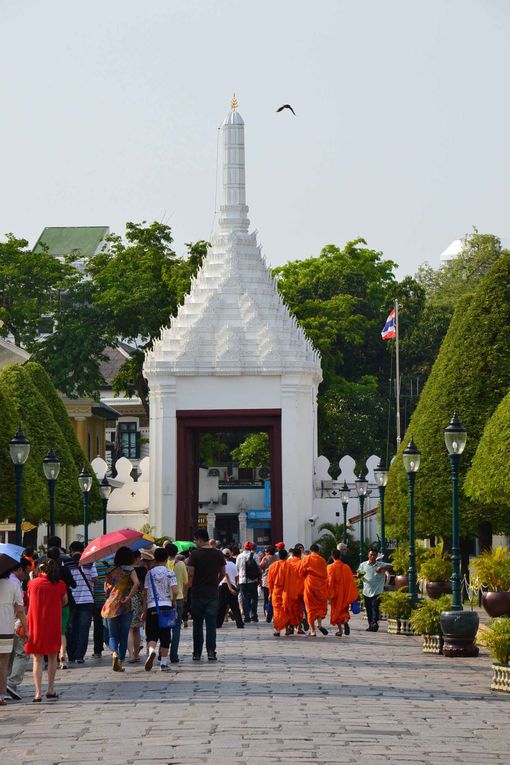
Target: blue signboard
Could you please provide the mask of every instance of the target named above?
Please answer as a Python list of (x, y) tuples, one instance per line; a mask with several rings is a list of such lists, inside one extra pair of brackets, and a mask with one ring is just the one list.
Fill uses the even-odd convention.
[(264, 507), (266, 508), (270, 508), (271, 506), (271, 483), (269, 479), (264, 480)]
[(271, 509), (258, 509), (256, 510), (247, 510), (247, 521), (260, 521), (264, 520), (271, 521)]

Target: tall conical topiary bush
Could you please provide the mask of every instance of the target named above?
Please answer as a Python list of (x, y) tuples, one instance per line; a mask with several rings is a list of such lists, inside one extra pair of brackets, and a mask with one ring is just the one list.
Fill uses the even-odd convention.
[(486, 425), (467, 474), (464, 489), (466, 495), (476, 503), (481, 503), (485, 505), (492, 505), (498, 510), (492, 514), (493, 530), (497, 533), (506, 533), (510, 527), (510, 483), (508, 479), (508, 472), (510, 449), (510, 391), (500, 403)]
[[(53, 385), (42, 368), (33, 362), (23, 365), (6, 367), (0, 374), (0, 394), (8, 403), (11, 418), (16, 424), (10, 439), (20, 423), (31, 446), (30, 453), (23, 472), (23, 517), (34, 523), (47, 523), (49, 512), (48, 485), (42, 469), (42, 460), (51, 447), (55, 450), (61, 463), (61, 469), (56, 485), (56, 523), (79, 524), (82, 519), (82, 497), (76, 478), (86, 460), (73, 432), (61, 400)], [(6, 517), (14, 515), (14, 470), (5, 470), (1, 480), (2, 488), (1, 497), (6, 494), (8, 504)], [(91, 520), (101, 517), (101, 506), (97, 485), (91, 493)], [(64, 435), (69, 424), (73, 439), (68, 432)]]
[(510, 324), (510, 254), (503, 254), (474, 292), (460, 300), (446, 336), (412, 418), (398, 454), (392, 465), (386, 492), (389, 532), (401, 537), (407, 533), (407, 478), (402, 463), (402, 452), (412, 435), (422, 455), (420, 470), (416, 480), (416, 534), (424, 537), (432, 534), (449, 536), (451, 528), (451, 483), (449, 462), (444, 442), (443, 431), (455, 409), (468, 432), (467, 446), (460, 463), (460, 515), (461, 533), (465, 536), (474, 534), (480, 521), (491, 521), (501, 530), (501, 515), (496, 508), (468, 499), (463, 492), (464, 477), (475, 453), (486, 423), (510, 387), (510, 346), (508, 335)]

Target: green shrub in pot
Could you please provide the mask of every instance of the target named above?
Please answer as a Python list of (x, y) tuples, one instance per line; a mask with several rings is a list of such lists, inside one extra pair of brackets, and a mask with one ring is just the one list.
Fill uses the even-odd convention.
[(440, 616), (441, 612), (450, 610), (451, 606), (451, 596), (445, 595), (436, 600), (426, 599), (419, 602), (416, 608), (410, 616), (410, 622), (415, 634), (430, 635), (441, 635)]
[(510, 663), (510, 617), (499, 617), (491, 620), (487, 625), (480, 625), (477, 637), (477, 641), (488, 649), (491, 656), (494, 660), (501, 664), (506, 665)]
[(408, 619), (411, 614), (412, 606), (408, 593), (401, 589), (391, 592), (384, 592), (381, 596), (381, 610), (387, 615), (389, 619), (393, 619), (397, 620)]

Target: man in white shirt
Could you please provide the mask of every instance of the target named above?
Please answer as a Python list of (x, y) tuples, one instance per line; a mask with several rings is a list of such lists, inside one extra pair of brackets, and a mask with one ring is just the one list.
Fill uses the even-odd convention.
[(254, 545), (250, 542), (245, 542), (242, 551), (237, 558), (236, 562), (243, 607), (244, 623), (258, 622), (258, 587), (261, 575), (260, 568), (257, 561), (254, 556)]
[[(19, 635), (15, 631), (13, 647), (9, 658), (7, 686), (7, 692), (10, 697), (15, 700), (21, 700), (22, 696), (18, 692), (18, 686), (22, 683), (24, 675), (28, 665), (28, 656), (24, 650), (26, 639), (25, 635)], [(22, 582), (28, 578), (28, 574), (27, 570), (30, 564), (26, 559), (22, 558), (19, 567), (9, 574), (9, 580), (13, 582), (17, 585), (22, 603), (23, 601), (23, 595)], [(16, 626), (22, 623), (17, 620)]]
[(371, 547), (368, 552), (368, 560), (360, 564), (358, 568), (358, 577), (362, 579), (363, 583), (363, 594), (369, 625), (366, 631), (378, 631), (379, 627), (378, 622), (380, 617), (379, 606), (379, 602), (380, 596), (383, 591), (386, 577), (385, 573), (392, 570), (392, 565), (377, 558), (378, 554), (377, 548)]
[(148, 572), (145, 578), (143, 594), (143, 604), (142, 619), (145, 623), (146, 638), (149, 651), (145, 664), (145, 671), (151, 671), (156, 654), (156, 646), (159, 639), (160, 642), (161, 660), (160, 671), (169, 671), (169, 650), (171, 639), (171, 627), (162, 627), (159, 623), (159, 612), (166, 615), (172, 607), (176, 611), (176, 601), (178, 592), (177, 579), (175, 573), (167, 568), (168, 552), (165, 548), (157, 548), (154, 552), (154, 565)]
[(226, 548), (222, 551), (226, 561), (225, 568), (225, 577), (221, 580), (219, 588), (219, 602), (217, 618), (217, 627), (221, 628), (224, 622), (225, 617), (229, 609), (231, 610), (236, 622), (237, 628), (244, 628), (243, 622), (239, 606), (238, 593), (238, 572), (237, 567), (232, 559), (230, 550)]

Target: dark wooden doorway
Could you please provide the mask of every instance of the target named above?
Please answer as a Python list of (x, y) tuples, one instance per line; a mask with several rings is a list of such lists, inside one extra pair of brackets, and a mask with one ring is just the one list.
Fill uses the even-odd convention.
[(188, 540), (197, 524), (198, 518), (199, 435), (204, 432), (232, 430), (249, 430), (269, 433), (271, 484), (271, 521), (273, 541), (279, 541), (283, 536), (282, 497), (281, 409), (246, 409), (244, 410), (180, 410), (176, 411), (177, 425), (177, 488), (176, 539)]

